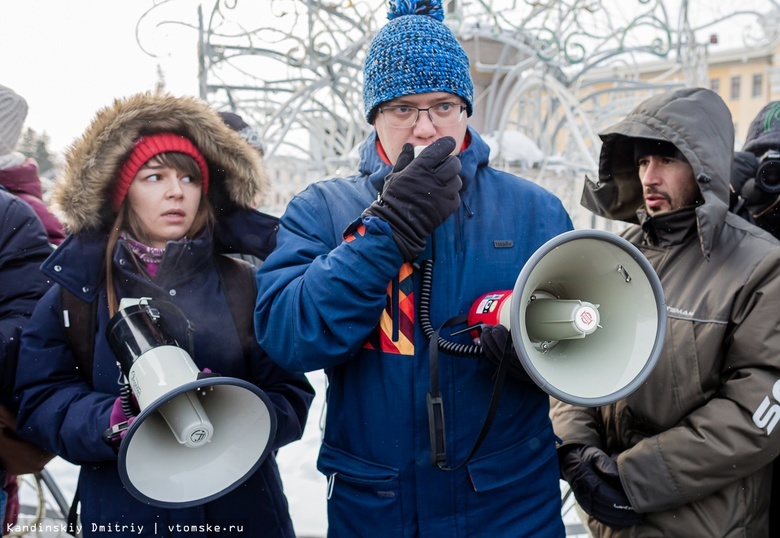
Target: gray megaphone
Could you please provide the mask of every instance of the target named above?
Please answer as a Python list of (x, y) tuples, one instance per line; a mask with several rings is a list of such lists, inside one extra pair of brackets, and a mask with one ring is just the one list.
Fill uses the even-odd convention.
[(262, 390), (244, 380), (201, 372), (195, 365), (190, 355), (178, 342), (183, 339), (181, 326), (188, 323), (181, 311), (171, 303), (146, 299), (123, 299), (118, 312), (111, 320), (106, 331), (106, 336), (141, 411), (126, 430), (119, 447), (118, 466), (120, 477), (127, 490), (140, 501), (157, 506), (171, 508), (195, 506), (215, 499), (236, 488), (257, 470), (270, 452), (276, 429), (276, 417), (270, 399)]
[(642, 385), (656, 365), (661, 353), (666, 331), (666, 305), (661, 283), (649, 262), (635, 246), (615, 234), (597, 230), (569, 231), (553, 238), (540, 247), (523, 266), (513, 289), (485, 294), (474, 303), (468, 317), (470, 326), (502, 324), (509, 329), (515, 349), (523, 367), (534, 382), (548, 394), (570, 404), (591, 407), (605, 405), (623, 399)]

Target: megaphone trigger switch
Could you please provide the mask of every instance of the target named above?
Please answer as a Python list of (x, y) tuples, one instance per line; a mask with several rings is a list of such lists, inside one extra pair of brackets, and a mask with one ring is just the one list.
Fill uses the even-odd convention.
[(129, 425), (128, 421), (124, 421), (114, 425), (107, 429), (102, 433), (102, 437), (104, 441), (110, 444), (114, 443), (118, 441), (122, 438), (122, 433), (128, 429)]

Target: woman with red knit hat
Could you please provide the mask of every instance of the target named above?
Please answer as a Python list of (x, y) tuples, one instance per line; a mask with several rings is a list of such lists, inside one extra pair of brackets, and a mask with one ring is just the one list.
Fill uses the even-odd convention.
[[(119, 100), (100, 111), (83, 136), (70, 147), (64, 172), (55, 185), (51, 201), (71, 234), (41, 267), (56, 284), (38, 304), (23, 335), (15, 391), (20, 400), (18, 429), (25, 437), (81, 467), (78, 488), (83, 536), (103, 535), (186, 536), (267, 536), (293, 538), (294, 532), (274, 455), (277, 449), (301, 437), (314, 391), (303, 374), (292, 374), (275, 365), (256, 343), (251, 325), (252, 301), (248, 302), (247, 325), (240, 323), (230, 289), (240, 283), (221, 274), (226, 253), (245, 253), (264, 259), (275, 244), (276, 219), (255, 211), (252, 204), (267, 185), (260, 154), (237, 133), (230, 129), (208, 105), (192, 98), (179, 98), (161, 94), (141, 94)], [(133, 402), (118, 382), (117, 357), (105, 336), (123, 298), (142, 298), (174, 304), (193, 325), (191, 357), (198, 371), (211, 371), (249, 382), (266, 393), (277, 430), (270, 442), (269, 455), (251, 476), (198, 504), (145, 503), (123, 485), (117, 460), (122, 436), (104, 436), (106, 430), (134, 422)], [(78, 347), (63, 324), (62, 289), (84, 302), (95, 305), (95, 321), (70, 317), (70, 323), (95, 323), (91, 366), (80, 366)], [(253, 298), (255, 289), (239, 290)]]

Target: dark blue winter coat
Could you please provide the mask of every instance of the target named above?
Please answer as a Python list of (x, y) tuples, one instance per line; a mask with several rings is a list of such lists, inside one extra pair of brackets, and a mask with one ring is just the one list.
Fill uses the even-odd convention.
[[(16, 388), (21, 398), (18, 423), (20, 434), (81, 467), (78, 487), (84, 536), (226, 537), (295, 537), (274, 454), (275, 450), (301, 437), (314, 392), (304, 375), (287, 372), (267, 357), (251, 334), (239, 334), (215, 266), (215, 257), (225, 251), (254, 245), (255, 249), (239, 251), (265, 258), (264, 248), (274, 241), (276, 222), (248, 208), (264, 176), (257, 151), (227, 127), (209, 105), (191, 98), (175, 98), (161, 94), (143, 94), (122, 100), (101, 111), (80, 141), (71, 148), (65, 173), (59, 178), (52, 196), (72, 233), (46, 261), (41, 269), (56, 283), (38, 304), (23, 334)], [(105, 336), (109, 316), (104, 272), (108, 233), (117, 215), (107, 202), (118, 169), (140, 134), (163, 131), (179, 132), (197, 144), (211, 171), (207, 196), (216, 213), (217, 229), (186, 241), (170, 242), (153, 280), (121, 238), (112, 253), (112, 271), (117, 298), (142, 297), (168, 301), (178, 306), (194, 327), (193, 361), (198, 368), (245, 380), (261, 388), (270, 399), (278, 423), (272, 452), (255, 473), (233, 491), (213, 501), (189, 508), (157, 508), (135, 499), (123, 486), (118, 473), (117, 454), (100, 436), (109, 426), (110, 411), (119, 393), (119, 368)], [(93, 386), (77, 368), (77, 361), (65, 337), (58, 300), (61, 286), (86, 301), (97, 301), (97, 321), (92, 368)], [(245, 357), (242, 340), (251, 345)], [(160, 465), (152, 453), (149, 465)]]
[[(417, 322), (411, 336), (407, 330), (417, 315), (421, 272), (404, 262), (386, 223), (370, 217), (345, 241), (342, 233), (377, 196), (391, 167), (380, 159), (373, 134), (361, 146), (360, 175), (315, 183), (293, 199), (282, 218), (277, 247), (257, 274), (259, 294), (255, 317), (258, 338), (271, 357), (286, 369), (303, 372), (324, 368), (328, 376), (327, 421), (317, 468), (329, 478), (329, 536), (391, 537), (562, 536), (559, 478), (554, 439), (548, 415), (548, 396), (533, 384), (509, 380), (503, 390), (494, 423), (478, 452), (466, 467), (447, 473), (431, 463), (426, 395), (430, 389), (429, 347)], [(512, 289), (524, 262), (547, 240), (573, 227), (558, 198), (527, 180), (488, 167), (489, 148), (472, 129), (470, 146), (461, 153), (463, 187), (460, 208), (437, 229), (419, 259), (434, 259), (431, 319), (436, 328), (450, 318), (464, 313), (482, 293)], [(452, 467), (464, 460), (474, 444), (488, 409), (496, 368), (486, 359), (460, 358), (441, 353), (438, 363), (445, 416), (447, 459)], [(453, 342), (471, 343), (468, 335), (452, 337)]]
[(37, 302), (52, 284), (39, 269), (40, 265), (52, 251), (44, 227), (30, 206), (4, 189), (0, 187), (0, 403), (13, 406), (11, 396), (16, 368), (21, 333)]
[[(79, 490), (82, 506), (81, 520), (85, 528), (115, 523), (156, 528), (154, 536), (176, 536), (166, 531), (168, 525), (198, 525), (206, 523), (243, 526), (243, 536), (293, 536), (278, 470), (272, 453), (252, 477), (232, 492), (219, 499), (198, 507), (168, 510), (145, 505), (133, 498), (124, 488), (118, 475), (116, 451), (101, 440), (101, 433), (109, 426), (109, 413), (119, 390), (117, 361), (104, 336), (109, 319), (104, 285), (89, 290), (88, 297), (98, 297), (98, 316), (92, 388), (76, 368), (76, 360), (65, 339), (58, 304), (60, 283), (80, 290), (100, 281), (99, 271), (105, 242), (71, 235), (44, 265), (45, 272), (58, 282), (41, 300), (23, 334), (20, 358), (25, 366), (18, 369), (17, 386), (21, 399), (18, 427), (25, 437), (81, 467)], [(149, 297), (175, 303), (194, 325), (194, 361), (200, 370), (208, 368), (223, 375), (247, 380), (263, 389), (273, 402), (277, 420), (277, 434), (273, 442), (274, 450), (301, 437), (313, 391), (302, 375), (289, 373), (275, 365), (258, 346), (253, 345), (251, 356), (245, 360), (238, 335), (211, 256), (211, 243), (207, 238), (183, 243), (170, 243), (154, 283), (138, 269), (126, 244), (121, 241), (114, 256), (119, 297)], [(187, 536), (205, 536), (209, 533), (194, 533)]]

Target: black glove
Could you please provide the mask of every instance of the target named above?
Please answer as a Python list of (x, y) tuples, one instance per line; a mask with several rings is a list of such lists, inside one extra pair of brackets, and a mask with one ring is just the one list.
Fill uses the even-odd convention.
[(364, 211), (362, 216), (376, 216), (388, 223), (392, 229), (393, 237), (406, 261), (413, 261), (424, 248), (426, 239), (460, 204), (459, 192), (463, 183), (458, 175), (461, 167), (460, 160), (450, 154), (455, 148), (455, 140), (451, 137), (445, 137), (438, 140), (423, 150), (416, 159), (413, 155), (414, 150), (411, 144), (405, 144), (392, 172), (386, 177), (381, 197)]
[(485, 325), (482, 329), (480, 337), (481, 346), (487, 358), (497, 366), (499, 365), (501, 360), (507, 361), (507, 373), (512, 376), (520, 380), (528, 382), (533, 382), (523, 367), (514, 349), (509, 330), (505, 327), (501, 325)]
[(751, 152), (734, 152), (730, 181), (733, 191), (740, 194), (744, 185), (748, 179), (754, 178), (759, 164), (758, 158)]
[(633, 526), (642, 523), (641, 515), (633, 510), (621, 484), (616, 461), (600, 449), (592, 446), (578, 445), (573, 447), (567, 446), (559, 449), (560, 467), (563, 478), (569, 483), (576, 499), (584, 511), (600, 522), (611, 527), (621, 528)]

